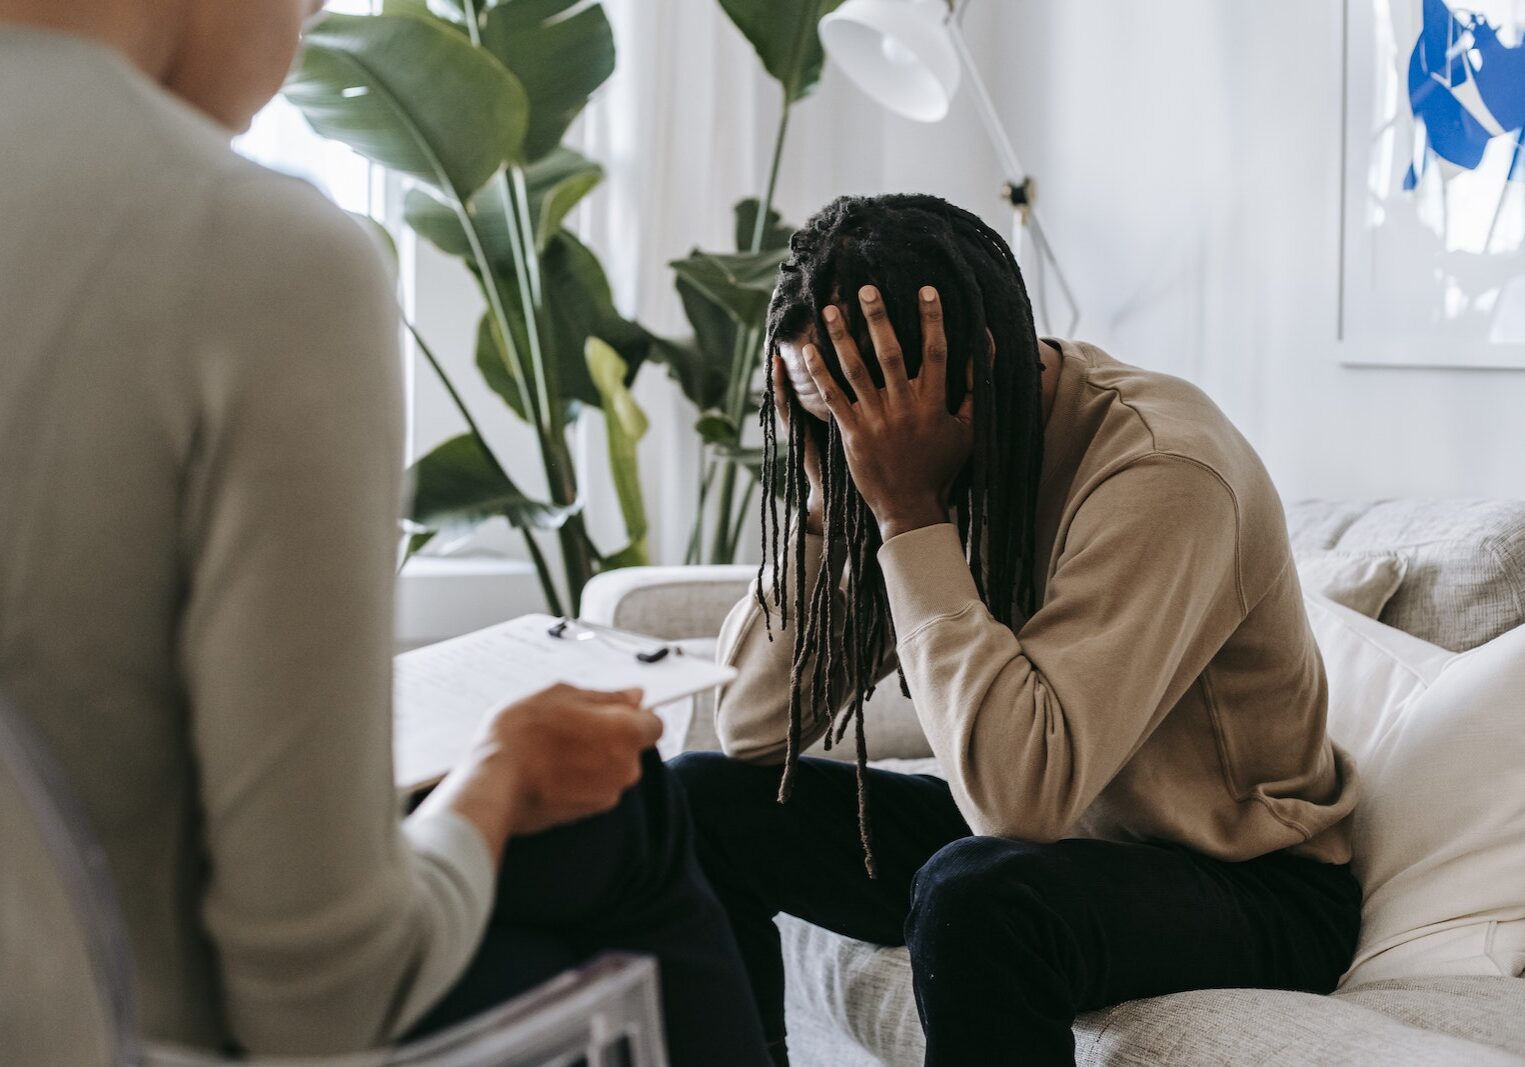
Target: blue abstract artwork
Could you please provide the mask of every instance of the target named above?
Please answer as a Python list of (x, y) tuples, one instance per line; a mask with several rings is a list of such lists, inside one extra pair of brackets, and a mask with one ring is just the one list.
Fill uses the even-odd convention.
[(1480, 166), (1489, 142), (1498, 137), (1512, 142), (1512, 158), (1507, 172), (1510, 181), (1525, 181), (1522, 151), (1525, 147), (1525, 43), (1505, 44), (1498, 28), (1482, 13), (1457, 9), (1442, 0), (1423, 0), (1423, 27), (1410, 55), (1407, 76), (1408, 99), (1415, 121), (1422, 126), (1418, 158), (1411, 163), (1402, 184), (1407, 191), (1416, 187), (1432, 154), (1470, 171)]
[(1344, 133), (1339, 320), (1344, 362), (1459, 367), (1525, 367), (1525, 0), (1345, 0)]

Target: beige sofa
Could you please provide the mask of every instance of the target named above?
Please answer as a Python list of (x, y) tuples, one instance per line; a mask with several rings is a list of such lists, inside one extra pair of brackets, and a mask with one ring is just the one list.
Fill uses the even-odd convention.
[[(1323, 997), (1283, 991), (1207, 990), (1126, 1003), (1081, 1017), (1075, 1026), (1078, 1061), (1089, 1065), (1222, 1064), (1457, 1065), (1525, 1064), (1525, 978), (1448, 974), (1372, 982)], [(1476, 647), (1525, 622), (1525, 501), (1310, 501), (1289, 508), (1289, 525), (1299, 554), (1330, 550), (1357, 555), (1396, 556), (1403, 578), (1381, 612), (1380, 621), (1453, 651)], [(788, 917), (779, 918), (789, 975), (788, 1020), (792, 1060), (803, 1067), (862, 1067), (921, 1064), (923, 1044), (911, 992), (910, 965), (905, 949), (865, 945)], [(604, 575), (588, 588), (583, 612), (596, 621), (691, 643), (692, 651), (708, 655), (724, 615), (745, 591), (753, 571), (746, 567), (641, 568)], [(886, 766), (937, 773), (912, 709), (893, 686), (884, 686), (870, 708), (872, 753)], [(670, 713), (667, 753), (716, 747), (709, 697)], [(1524, 856), (1519, 894), (1525, 903)]]

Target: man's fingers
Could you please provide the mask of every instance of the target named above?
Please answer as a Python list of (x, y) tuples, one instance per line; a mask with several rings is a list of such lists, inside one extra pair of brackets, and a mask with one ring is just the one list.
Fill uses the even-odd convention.
[(770, 356), (772, 393), (774, 409), (784, 427), (788, 429), (790, 418), (790, 387), (787, 370), (782, 356), (775, 353)]
[[(853, 338), (846, 328), (844, 316), (837, 307), (830, 305), (823, 312), (829, 338), (836, 353), (844, 375), (856, 396), (857, 402), (869, 408), (877, 406), (879, 401), (878, 389), (869, 373)], [(817, 378), (818, 389), (821, 384)]]
[(810, 374), (823, 401), (838, 423), (843, 426), (851, 424), (855, 418), (853, 406), (837, 386), (831, 375), (817, 346), (813, 344), (807, 344), (803, 349), (807, 370)]
[(919, 302), (923, 343), (923, 357), (918, 379), (920, 396), (929, 405), (934, 405), (940, 409), (946, 405), (946, 374), (947, 348), (940, 297), (935, 288), (928, 286), (921, 288)]
[(860, 305), (866, 318), (875, 353), (884, 378), (884, 393), (893, 401), (904, 401), (910, 394), (902, 349), (890, 323), (885, 304), (876, 286), (868, 285), (859, 290)]

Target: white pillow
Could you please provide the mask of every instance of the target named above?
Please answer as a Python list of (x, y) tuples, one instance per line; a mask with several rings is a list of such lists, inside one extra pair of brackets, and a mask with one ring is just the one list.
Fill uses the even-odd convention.
[(1455, 655), (1318, 597), (1307, 597), (1307, 609), (1330, 676), (1330, 736), (1356, 758), (1362, 793), (1353, 820), (1353, 868), (1363, 887), (1363, 924), (1355, 959), (1341, 986), (1399, 977), (1460, 974), (1517, 975), (1525, 968), (1525, 627), (1518, 628), (1475, 650)]
[(1401, 585), (1406, 573), (1407, 563), (1404, 558), (1392, 554), (1370, 553), (1351, 553), (1333, 550), (1299, 553), (1295, 558), (1302, 590), (1306, 593), (1320, 595), (1370, 618), (1378, 618), (1385, 606)]

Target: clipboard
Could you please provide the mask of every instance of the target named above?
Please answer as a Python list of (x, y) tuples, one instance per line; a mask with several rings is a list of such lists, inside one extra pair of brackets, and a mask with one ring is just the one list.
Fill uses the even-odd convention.
[(641, 688), (645, 708), (654, 708), (730, 682), (737, 676), (735, 670), (705, 659), (683, 655), (674, 647), (649, 637), (535, 613), (394, 657), (393, 708), (394, 778), (399, 792), (406, 794), (436, 783), (461, 761), (486, 716), (554, 684), (563, 683), (590, 689), (613, 690)]

